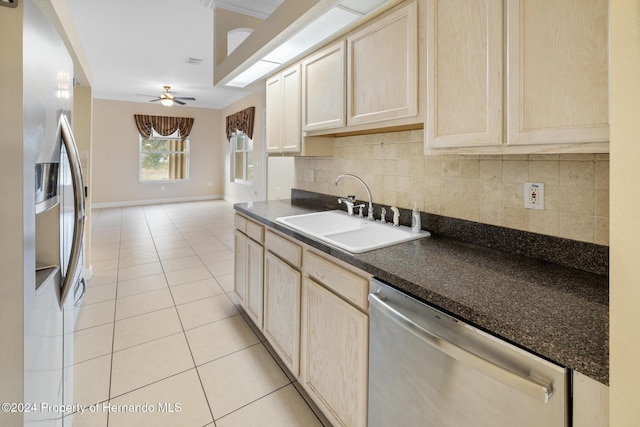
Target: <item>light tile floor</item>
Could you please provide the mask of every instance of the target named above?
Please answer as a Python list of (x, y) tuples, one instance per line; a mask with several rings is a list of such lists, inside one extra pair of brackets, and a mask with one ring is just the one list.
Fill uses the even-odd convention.
[(233, 206), (223, 201), (198, 202), (102, 209), (92, 211), (92, 256), (93, 276), (88, 285), (76, 326), (74, 361), (74, 403), (87, 406), (84, 414), (74, 414), (73, 427), (132, 426), (274, 426), (311, 427), (329, 424), (300, 388), (299, 384), (284, 371), (261, 334), (245, 319), (233, 296)]

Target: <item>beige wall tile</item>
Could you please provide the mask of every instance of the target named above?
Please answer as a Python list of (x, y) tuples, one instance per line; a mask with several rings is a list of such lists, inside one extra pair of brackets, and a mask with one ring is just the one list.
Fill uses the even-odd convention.
[(544, 200), (545, 210), (554, 211), (559, 211), (559, 186), (555, 185), (546, 185), (545, 183)]
[(425, 175), (425, 160), (421, 157), (415, 158), (414, 156), (409, 162), (410, 176), (417, 177), (424, 177)]
[(524, 183), (503, 183), (503, 206), (508, 207), (524, 208)]
[(528, 170), (529, 166), (527, 160), (504, 160), (503, 163), (503, 181), (506, 183), (512, 183), (519, 182), (523, 183), (528, 180)]
[(599, 217), (609, 217), (609, 190), (599, 190), (595, 190), (596, 195), (595, 202), (595, 215)]
[(503, 185), (489, 181), (482, 181), (481, 193), (482, 195), (479, 208), (479, 217), (478, 221), (493, 225), (502, 225), (503, 221), (503, 207), (502, 203), (503, 193)]
[(561, 160), (568, 160), (587, 161), (591, 161), (595, 160), (596, 156), (595, 154), (577, 153), (569, 153), (567, 154), (561, 154), (560, 157)]
[(461, 178), (459, 182), (459, 212), (460, 218), (472, 221), (479, 221), (481, 187), (481, 181), (477, 179), (463, 179)]
[(441, 159), (436, 156), (432, 157), (427, 157), (425, 161), (425, 176), (430, 179), (436, 178), (440, 180), (441, 174)]
[[(423, 155), (423, 130), (416, 130), (335, 138), (334, 158), (296, 158), (296, 186), (306, 190), (335, 195), (357, 194), (360, 199), (367, 197), (362, 186), (354, 180), (344, 180), (337, 188), (332, 183), (340, 173), (353, 173), (365, 180), (371, 189), (374, 202), (409, 209), (415, 199), (422, 211), (453, 217), (602, 244), (608, 244), (609, 154), (527, 155)], [(524, 184), (528, 181), (545, 183), (545, 211), (524, 210)], [(315, 182), (309, 182), (308, 169), (315, 169)]]
[(528, 180), (532, 182), (539, 182), (545, 184), (545, 190), (548, 185), (559, 185), (559, 161), (537, 161), (529, 161), (529, 173)]
[(459, 162), (459, 173), (461, 178), (480, 178), (480, 159), (474, 159), (462, 158)]
[(609, 218), (600, 217), (596, 217), (595, 239), (594, 243), (609, 246), (609, 227), (610, 223)]
[(594, 162), (588, 161), (565, 161), (560, 163), (560, 186), (569, 186), (577, 188), (594, 188), (595, 184), (595, 166)]
[(459, 217), (459, 207), (460, 203), (459, 192), (459, 180), (456, 178), (445, 178), (441, 180), (441, 215), (450, 216), (457, 218)]
[(548, 235), (558, 235), (559, 229), (559, 212), (546, 210), (528, 210), (528, 231)]
[(424, 202), (425, 204), (424, 211), (436, 214), (440, 214), (441, 210), (441, 189), (440, 180), (427, 180), (425, 183), (424, 198)]
[(398, 159), (396, 162), (396, 175), (408, 177), (411, 173), (410, 160), (408, 159)]
[(459, 161), (456, 157), (450, 158), (452, 157), (441, 158), (441, 178), (455, 178), (459, 177)]
[(527, 210), (522, 207), (511, 207), (505, 206), (503, 212), (504, 219), (503, 220), (503, 226), (516, 229), (523, 230), (528, 230), (528, 215)]
[(480, 163), (480, 178), (484, 180), (497, 181), (502, 182), (503, 170), (503, 161), (500, 159), (483, 159)]
[(560, 186), (559, 206), (559, 210), (563, 212), (582, 214), (593, 215), (595, 210), (595, 203), (594, 196), (595, 190), (592, 188), (577, 188), (565, 186)]
[(605, 161), (597, 161), (596, 164), (595, 189), (604, 189), (609, 190), (609, 171), (610, 173), (609, 164), (609, 160)]
[(582, 241), (593, 242), (595, 233), (595, 217), (588, 215), (583, 215), (571, 213), (560, 212), (559, 233), (559, 237)]

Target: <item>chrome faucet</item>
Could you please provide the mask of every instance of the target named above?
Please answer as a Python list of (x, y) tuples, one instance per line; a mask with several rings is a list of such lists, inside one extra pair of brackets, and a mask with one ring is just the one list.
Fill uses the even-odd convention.
[(364, 204), (355, 205), (356, 200), (355, 195), (349, 195), (345, 198), (338, 198), (338, 204), (344, 203), (347, 207), (348, 216), (349, 215), (354, 215), (354, 208), (361, 208), (365, 206)]
[[(374, 221), (372, 201), (371, 193), (368, 187), (364, 181), (360, 178), (354, 175), (350, 174), (342, 174), (337, 177), (335, 181), (335, 185), (337, 186), (340, 180), (345, 177), (350, 177), (360, 182), (364, 187), (367, 193), (368, 197), (368, 212), (367, 221)], [(348, 211), (349, 215), (353, 215), (353, 204), (355, 201), (355, 196), (348, 196), (347, 199), (339, 198), (338, 203), (344, 202), (347, 206)], [(347, 203), (350, 202), (351, 206)]]

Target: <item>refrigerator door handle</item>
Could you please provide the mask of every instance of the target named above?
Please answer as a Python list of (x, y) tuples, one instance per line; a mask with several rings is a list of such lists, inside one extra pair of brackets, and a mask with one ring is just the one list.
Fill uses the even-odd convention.
[(69, 262), (67, 270), (64, 274), (63, 284), (61, 290), (61, 298), (60, 305), (62, 306), (69, 292), (73, 286), (74, 273), (77, 269), (82, 252), (82, 245), (85, 221), (84, 189), (80, 162), (76, 144), (71, 129), (70, 125), (65, 115), (61, 113), (59, 127), (60, 125), (62, 139), (67, 152), (71, 173), (74, 198), (74, 226), (71, 250)]

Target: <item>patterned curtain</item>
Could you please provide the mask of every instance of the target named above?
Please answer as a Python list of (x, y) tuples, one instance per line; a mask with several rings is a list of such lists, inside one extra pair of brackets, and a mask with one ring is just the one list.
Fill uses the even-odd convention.
[(226, 129), (227, 139), (230, 141), (233, 132), (240, 130), (251, 139), (253, 139), (254, 117), (255, 111), (255, 107), (251, 107), (226, 117)]
[(193, 126), (194, 118), (142, 115), (134, 114), (134, 119), (139, 132), (142, 137), (146, 139), (150, 138), (153, 130), (157, 133), (163, 136), (167, 136), (173, 134), (177, 129), (182, 140), (184, 142), (189, 135)]

